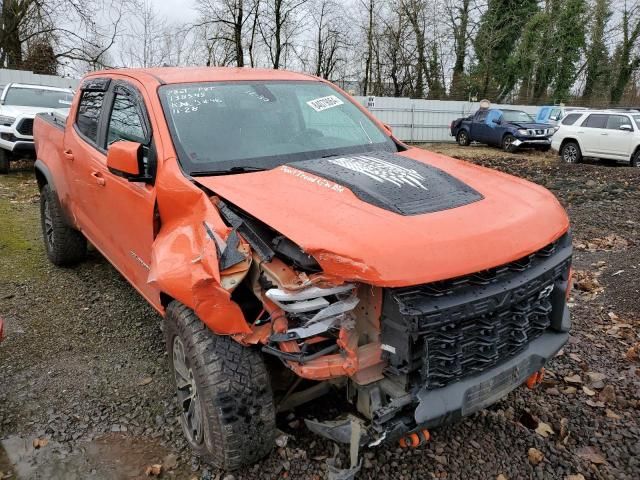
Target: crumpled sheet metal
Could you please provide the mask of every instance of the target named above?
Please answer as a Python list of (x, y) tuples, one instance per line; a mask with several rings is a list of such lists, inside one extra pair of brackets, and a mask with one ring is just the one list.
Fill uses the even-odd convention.
[[(222, 238), (227, 238), (231, 230), (224, 223), (206, 193), (196, 187), (181, 174), (175, 161), (168, 160), (160, 171), (156, 182), (158, 207), (162, 221), (160, 230), (152, 246), (152, 252), (150, 270), (148, 281), (160, 290), (193, 309), (200, 319), (216, 334), (228, 334), (251, 333), (251, 328), (247, 323), (240, 308), (231, 298), (231, 293), (222, 287), (215, 241), (208, 235), (203, 221)], [(175, 198), (184, 198), (186, 202), (176, 202)]]

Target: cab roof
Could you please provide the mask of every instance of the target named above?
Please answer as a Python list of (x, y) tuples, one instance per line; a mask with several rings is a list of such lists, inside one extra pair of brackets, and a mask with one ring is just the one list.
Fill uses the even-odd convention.
[(118, 69), (93, 72), (86, 77), (107, 76), (111, 74), (119, 74), (129, 76), (144, 82), (154, 80), (160, 84), (170, 84), (200, 82), (237, 81), (268, 80), (299, 81), (312, 81), (320, 79), (311, 75), (283, 70), (231, 67), (160, 67), (156, 68), (134, 69)]

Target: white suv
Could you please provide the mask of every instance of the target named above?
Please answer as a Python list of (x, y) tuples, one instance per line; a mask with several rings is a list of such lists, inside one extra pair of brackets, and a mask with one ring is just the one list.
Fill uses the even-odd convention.
[(33, 140), (33, 121), (36, 114), (61, 109), (69, 109), (74, 94), (71, 89), (27, 84), (10, 83), (4, 88), (0, 97), (0, 174), (8, 172), (10, 160), (25, 157), (33, 156), (35, 151)]
[(552, 138), (552, 148), (557, 151), (565, 162), (572, 163), (579, 163), (583, 157), (591, 157), (629, 162), (632, 166), (640, 167), (640, 111), (604, 110), (589, 110), (578, 112), (570, 112), (560, 123), (559, 128)]

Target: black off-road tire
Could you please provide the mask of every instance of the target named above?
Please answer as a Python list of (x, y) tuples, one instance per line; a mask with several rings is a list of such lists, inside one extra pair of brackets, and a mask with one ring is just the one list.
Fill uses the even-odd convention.
[(512, 134), (508, 134), (503, 137), (502, 142), (502, 147), (503, 151), (510, 153), (513, 153), (516, 149), (516, 147), (514, 147), (513, 143), (516, 139), (515, 136), (511, 135)]
[[(184, 434), (194, 453), (206, 461), (226, 470), (233, 470), (253, 464), (268, 454), (272, 449), (276, 433), (275, 409), (269, 376), (261, 353), (255, 349), (243, 346), (229, 337), (216, 335), (208, 329), (192, 310), (174, 300), (167, 308), (163, 327), (169, 359), (170, 368), (176, 380), (177, 394)], [(202, 430), (199, 434), (193, 421), (194, 415), (188, 416), (193, 391), (197, 392), (193, 410), (198, 409)], [(180, 365), (180, 347), (185, 361), (182, 374), (176, 370), (176, 365)], [(181, 380), (186, 373), (191, 383), (187, 385)], [(179, 383), (183, 384), (183, 388), (178, 388)]]
[(459, 131), (456, 137), (456, 139), (457, 143), (461, 146), (469, 146), (471, 142), (470, 139), (468, 132), (466, 130), (462, 130), (460, 131)]
[(57, 266), (69, 266), (80, 262), (86, 258), (87, 250), (87, 243), (86, 239), (82, 233), (67, 225), (64, 218), (57, 196), (47, 183), (41, 188), (40, 203), (41, 224), (44, 243), (47, 256), (52, 263)]
[(560, 156), (565, 163), (571, 163), (569, 164), (580, 163), (582, 160), (582, 155), (581, 150), (577, 142), (573, 141), (568, 141), (563, 144), (560, 150)]
[(637, 168), (640, 167), (640, 149), (639, 149), (635, 151), (631, 158), (630, 165)]
[(4, 149), (0, 149), (0, 174), (7, 174), (9, 173), (10, 163), (10, 157), (9, 153), (5, 150)]

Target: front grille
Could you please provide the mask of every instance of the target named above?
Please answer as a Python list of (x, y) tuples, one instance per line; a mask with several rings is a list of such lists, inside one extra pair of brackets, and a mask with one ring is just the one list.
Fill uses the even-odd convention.
[(32, 119), (22, 119), (16, 128), (17, 131), (22, 135), (29, 136), (33, 136), (33, 124), (34, 120)]
[(433, 389), (445, 386), (460, 379), (480, 373), (518, 354), (533, 340), (555, 325), (559, 327), (562, 317), (571, 252), (571, 240), (568, 234), (559, 240), (534, 253), (509, 264), (452, 280), (405, 288), (387, 289), (383, 308), (382, 329), (382, 341), (389, 363), (388, 370), (390, 374), (405, 375), (411, 385)]

